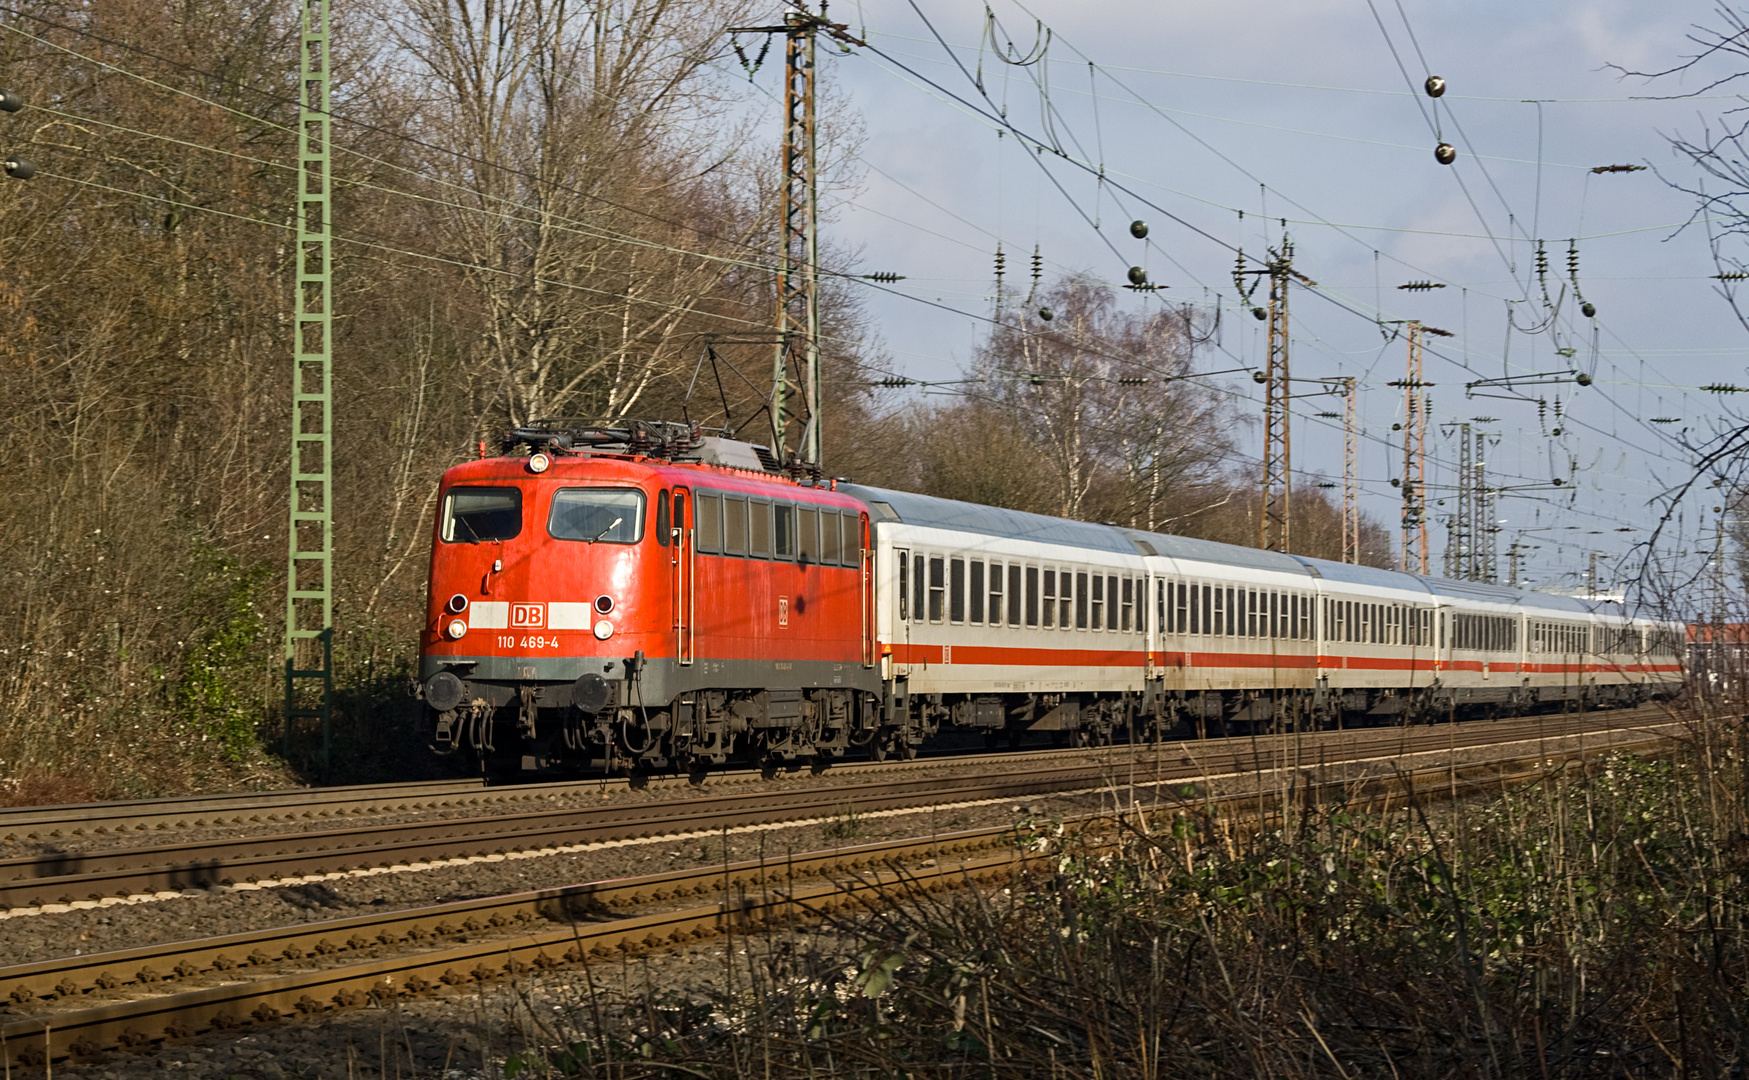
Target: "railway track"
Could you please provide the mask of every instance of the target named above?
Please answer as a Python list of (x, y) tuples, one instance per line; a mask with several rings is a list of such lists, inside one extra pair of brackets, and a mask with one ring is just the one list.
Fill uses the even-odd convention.
[[(559, 967), (821, 916), (902, 881), (904, 888), (930, 890), (1010, 877), (1032, 856), (1015, 843), (1015, 828), (1001, 827), (853, 847), (771, 860), (747, 861), (304, 924), (291, 927), (0, 968), (0, 999), (36, 1009), (36, 1015), (0, 1025), (0, 1054), (8, 1068), (98, 1055), (110, 1050), (145, 1050), (157, 1043), (391, 1001), (397, 998), (482, 984)], [(1586, 768), (1607, 749), (1645, 749), (1671, 745), (1659, 732), (1645, 732), (1551, 762), (1533, 745), (1459, 766), (1444, 762), (1364, 779), (1307, 780), (1294, 786), (1294, 799), (1309, 802), (1338, 797), (1351, 804), (1390, 801), (1412, 788), (1439, 798), (1495, 790), (1542, 778), (1573, 763)], [(1279, 797), (1259, 808), (1257, 791), (1184, 791), (1176, 781), (1148, 780), (1154, 809), (1181, 807), (1257, 817), (1289, 809)]]
[(1662, 710), (1558, 715), (1485, 723), (1118, 746), (1099, 751), (1056, 751), (1035, 755), (1000, 754), (907, 763), (902, 776), (882, 764), (830, 773), (833, 782), (802, 786), (763, 783), (724, 793), (680, 788), (680, 797), (610, 805), (546, 806), (531, 810), (393, 823), (367, 822), (317, 830), (213, 837), (185, 842), (82, 852), (72, 850), (0, 859), (0, 909), (34, 908), (142, 894), (166, 894), (285, 878), (392, 867), (410, 867), (434, 860), (548, 851), (569, 845), (833, 817), (850, 805), (863, 812), (1021, 798), (1120, 783), (1182, 781), (1210, 774), (1267, 774), (1273, 770), (1581, 735), (1632, 732), (1645, 725), (1676, 726)]
[[(690, 778), (679, 776), (644, 776), (634, 780), (597, 778), (490, 787), (479, 778), (295, 789), (72, 804), (0, 807), (0, 843), (74, 841), (105, 837), (160, 837), (202, 828), (236, 828), (343, 821), (368, 816), (472, 810), (556, 800), (634, 786), (655, 791), (693, 786)], [(1018, 755), (1012, 751), (988, 754), (927, 756), (908, 761), (844, 762), (831, 766), (833, 775), (927, 771), (987, 762), (1012, 764)], [(1586, 714), (1557, 715), (1478, 723), (1485, 727), (1530, 721), (1552, 725), (1582, 717), (1588, 722), (1615, 720), (1618, 724), (1665, 715), (1661, 709), (1651, 707)], [(760, 783), (768, 778), (756, 768), (710, 773), (706, 781), (711, 787)], [(1407, 729), (1383, 728), (1316, 733), (1301, 738), (1359, 737), (1368, 734), (1388, 739)], [(1029, 761), (1086, 755), (1086, 749), (1024, 751)], [(1214, 739), (1207, 745), (1217, 745), (1230, 740)], [(1203, 745), (1169, 742), (1162, 745)]]

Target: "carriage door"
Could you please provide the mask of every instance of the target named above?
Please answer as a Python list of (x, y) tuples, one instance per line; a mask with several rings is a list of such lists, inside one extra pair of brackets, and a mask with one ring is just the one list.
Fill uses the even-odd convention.
[(874, 588), (873, 562), (875, 555), (873, 548), (870, 524), (867, 514), (861, 514), (860, 519), (860, 572), (859, 593), (861, 598), (862, 662), (864, 668), (874, 668), (876, 661), (876, 614)]
[(672, 623), (676, 636), (676, 657), (680, 665), (691, 665), (694, 659), (696, 606), (695, 591), (695, 535), (691, 515), (689, 490), (677, 487), (673, 493), (672, 542), (670, 546), (673, 614)]

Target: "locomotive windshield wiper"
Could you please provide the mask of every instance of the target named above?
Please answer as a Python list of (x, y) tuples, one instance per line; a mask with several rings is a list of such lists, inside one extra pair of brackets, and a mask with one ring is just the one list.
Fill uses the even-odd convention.
[(600, 541), (610, 532), (617, 528), (623, 521), (623, 517), (615, 519), (612, 523), (594, 537), (586, 542), (593, 544)]

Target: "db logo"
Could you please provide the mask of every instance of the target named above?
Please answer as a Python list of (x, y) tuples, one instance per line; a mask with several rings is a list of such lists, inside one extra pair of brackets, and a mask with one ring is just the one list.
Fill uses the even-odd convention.
[(781, 595), (778, 599), (778, 626), (787, 628), (789, 621), (789, 598)]
[(545, 605), (538, 603), (513, 603), (510, 607), (510, 627), (515, 628), (544, 628)]

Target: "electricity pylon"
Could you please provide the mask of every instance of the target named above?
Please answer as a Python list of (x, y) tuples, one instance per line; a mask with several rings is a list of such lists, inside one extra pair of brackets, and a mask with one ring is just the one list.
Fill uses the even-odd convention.
[(294, 323), (285, 657), (284, 753), (290, 756), (296, 720), (313, 719), (320, 722), (322, 775), (329, 775), (333, 678), (332, 565), (332, 434), (330, 123), (330, 0), (301, 0), (302, 28), (299, 67), (299, 169), (297, 173)]

